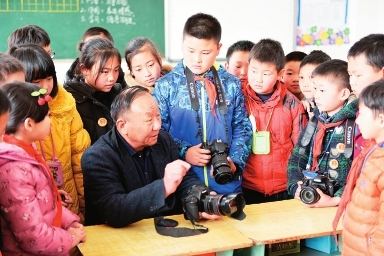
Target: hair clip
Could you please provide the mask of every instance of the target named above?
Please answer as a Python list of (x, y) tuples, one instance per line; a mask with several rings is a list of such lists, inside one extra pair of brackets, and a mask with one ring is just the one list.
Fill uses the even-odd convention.
[(46, 95), (47, 91), (47, 90), (43, 88), (33, 92), (32, 91), (31, 96), (35, 97), (39, 97), (38, 102), (39, 105), (41, 106), (48, 102), (52, 99), (50, 95)]

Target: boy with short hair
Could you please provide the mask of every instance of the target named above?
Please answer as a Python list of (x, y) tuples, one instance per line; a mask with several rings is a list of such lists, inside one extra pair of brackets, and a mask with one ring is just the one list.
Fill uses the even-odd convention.
[[(358, 98), (360, 93), (365, 87), (366, 87), (376, 81), (383, 79), (384, 75), (384, 34), (371, 34), (363, 38), (362, 38), (353, 45), (348, 52), (348, 71), (350, 75), (350, 82), (353, 91)], [(357, 124), (355, 130), (355, 140), (354, 159), (358, 156), (363, 147), (363, 138)], [(360, 115), (358, 111), (357, 116)]]
[(308, 114), (310, 119), (313, 115), (312, 111), (315, 105), (314, 98), (313, 100), (314, 95), (314, 91), (312, 79), (312, 73), (315, 68), (321, 64), (331, 59), (331, 57), (324, 52), (320, 50), (314, 50), (303, 59), (300, 64), (299, 85), (300, 89), (304, 96), (302, 102)]
[(302, 124), (304, 111), (303, 107), (298, 99), (286, 89), (285, 85), (281, 82), (281, 77), (284, 71), (285, 54), (280, 43), (274, 40), (268, 39), (261, 39), (252, 49), (249, 56), (248, 85), (245, 93), (246, 105), (253, 128), (253, 135), (252, 152), (248, 158), (244, 172), (243, 183), (243, 193), (247, 204), (261, 203), (288, 199), (288, 195), (286, 187), (287, 177), (286, 171), (289, 157), (298, 138)]
[[(184, 59), (170, 72), (157, 80), (153, 94), (159, 105), (162, 122), (162, 129), (168, 131), (174, 139), (179, 149), (179, 155), (181, 159), (185, 160), (192, 165), (190, 170), (211, 189), (219, 194), (226, 194), (241, 191), (242, 174), (249, 151), (251, 128), (244, 105), (244, 101), (239, 80), (234, 76), (226, 72), (224, 68), (215, 61), (221, 47), (221, 26), (217, 19), (208, 14), (198, 13), (188, 18), (184, 27), (182, 49)], [(226, 167), (218, 169), (214, 168), (213, 173), (214, 177), (222, 177), (218, 174), (233, 172), (234, 177), (233, 181), (223, 185), (220, 180), (216, 180), (210, 176), (212, 154), (218, 153), (213, 144), (224, 146), (220, 143), (228, 144), (229, 149)], [(202, 147), (202, 143), (213, 143), (210, 148)]]
[(301, 61), (308, 55), (306, 53), (299, 51), (295, 51), (291, 52), (285, 56), (285, 61), (284, 72), (282, 78), (282, 80), (286, 86), (287, 90), (291, 92), (294, 95), (300, 100), (304, 99), (304, 94), (301, 92), (299, 84), (299, 79), (300, 65)]
[(246, 40), (242, 40), (236, 42), (229, 47), (227, 51), (226, 58), (225, 69), (230, 73), (234, 75), (240, 79), (243, 91), (248, 83), (248, 79), (247, 75), (248, 71), (248, 59), (249, 53), (254, 45), (254, 43), (250, 41)]
[[(319, 65), (312, 73), (312, 81), (314, 84), (315, 91), (314, 95), (316, 104), (314, 111), (314, 116), (309, 122), (306, 128), (302, 132), (290, 158), (288, 168), (288, 181), (287, 185), (289, 193), (296, 199), (300, 199), (311, 207), (324, 207), (337, 206), (345, 186), (346, 179), (352, 162), (353, 150), (353, 143), (352, 139), (354, 122), (357, 109), (357, 101), (353, 95), (351, 97), (351, 88), (349, 82), (349, 75), (347, 71), (347, 62), (335, 59), (327, 61)], [(333, 182), (334, 194), (327, 190), (323, 191), (319, 189), (311, 192), (307, 188), (305, 194), (300, 194), (302, 187), (304, 178), (313, 180), (316, 175), (324, 175), (324, 179), (319, 183), (328, 185), (327, 180)]]
[(379, 80), (363, 89), (358, 100), (360, 113), (356, 120), (361, 133), (365, 140), (364, 145), (365, 147), (358, 157), (354, 159), (348, 177), (345, 190), (344, 191), (333, 223), (334, 233), (341, 216), (345, 209), (347, 209), (344, 216), (342, 238), (343, 242), (342, 255), (384, 255), (384, 230), (383, 221), (384, 209), (383, 205), (384, 189), (384, 85), (384, 80)]
[(13, 80), (21, 81), (25, 82), (25, 69), (23, 64), (17, 59), (9, 55), (4, 53), (0, 53), (0, 86), (8, 82), (15, 81)]
[(8, 38), (8, 53), (13, 47), (17, 47), (28, 44), (33, 44), (41, 46), (48, 54), (50, 54), (51, 58), (54, 58), (55, 54), (52, 50), (50, 45), (51, 41), (49, 37), (47, 32), (42, 28), (36, 25), (31, 24), (19, 28), (14, 31)]

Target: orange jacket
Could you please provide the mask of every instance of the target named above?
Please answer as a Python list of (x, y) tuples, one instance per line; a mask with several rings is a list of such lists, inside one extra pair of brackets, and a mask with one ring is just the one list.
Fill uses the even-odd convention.
[(306, 123), (304, 108), (298, 99), (286, 89), (284, 84), (277, 82), (276, 89), (271, 97), (264, 103), (261, 100), (251, 88), (249, 85), (246, 89), (245, 102), (249, 114), (252, 113), (255, 117), (258, 131), (264, 131), (273, 110), (272, 116), (267, 129), (270, 133), (270, 153), (266, 155), (256, 155), (251, 152), (246, 164), (243, 176), (243, 187), (263, 193), (266, 195), (272, 195), (286, 190), (287, 176), (287, 167), (289, 158), (294, 146), (298, 139), (301, 129)]
[(351, 200), (347, 206), (343, 224), (342, 238), (343, 242), (342, 255), (351, 255), (355, 256), (364, 255), (369, 255), (373, 256), (380, 255), (384, 255), (384, 148), (376, 147), (366, 158), (361, 174), (357, 180), (356, 185), (353, 191)]

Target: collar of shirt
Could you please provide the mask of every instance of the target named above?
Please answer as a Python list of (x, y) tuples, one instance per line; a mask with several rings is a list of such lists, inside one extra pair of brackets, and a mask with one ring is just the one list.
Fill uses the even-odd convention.
[(141, 151), (136, 151), (122, 136), (116, 128), (117, 136), (118, 134), (118, 139), (121, 141), (128, 151), (129, 153), (132, 157), (136, 156), (140, 157), (144, 155), (147, 156), (149, 155), (152, 150), (151, 147), (146, 147)]

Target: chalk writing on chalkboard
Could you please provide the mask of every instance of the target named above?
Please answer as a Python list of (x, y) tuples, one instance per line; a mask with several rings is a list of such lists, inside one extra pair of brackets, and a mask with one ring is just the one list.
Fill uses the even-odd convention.
[(19, 0), (0, 0), (0, 12), (58, 12), (79, 12), (79, 0), (69, 0), (61, 1), (41, 0), (29, 1)]
[(116, 24), (135, 25), (136, 23), (134, 19), (136, 14), (130, 10), (130, 6), (127, 0), (80, 0), (81, 5), (80, 12), (82, 14), (80, 20), (82, 22), (93, 24)]

